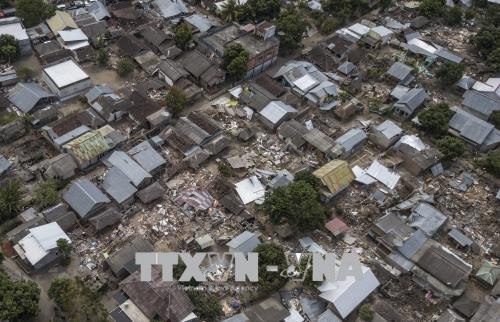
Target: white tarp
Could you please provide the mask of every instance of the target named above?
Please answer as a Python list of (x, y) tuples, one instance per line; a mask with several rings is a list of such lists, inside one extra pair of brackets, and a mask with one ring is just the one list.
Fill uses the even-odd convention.
[(265, 192), (265, 188), (256, 176), (251, 177), (246, 179), (236, 184), (236, 191), (243, 203), (243, 204), (247, 204), (261, 198), (264, 198)]

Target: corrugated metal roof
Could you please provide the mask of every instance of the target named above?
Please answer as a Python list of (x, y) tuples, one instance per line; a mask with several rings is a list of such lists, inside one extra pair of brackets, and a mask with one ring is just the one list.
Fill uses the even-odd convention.
[(409, 225), (412, 227), (418, 228), (428, 235), (432, 237), (446, 221), (447, 217), (442, 213), (438, 210), (429, 204), (421, 201), (413, 211), (410, 217)]
[(145, 180), (152, 178), (151, 174), (146, 171), (136, 162), (128, 155), (122, 151), (114, 151), (105, 161), (106, 163), (116, 167), (129, 177), (132, 183), (137, 187), (141, 185)]
[(455, 113), (449, 122), (449, 127), (459, 132), (460, 136), (461, 136), (479, 145), (481, 145), (495, 128), (493, 125), (465, 111), (458, 108), (454, 108)]
[(343, 146), (347, 152), (351, 151), (355, 147), (363, 142), (367, 139), (367, 135), (366, 134), (362, 129), (354, 128), (352, 129), (351, 129), (343, 135), (338, 138), (337, 138), (335, 142)]
[(21, 21), (19, 18), (15, 17), (10, 17), (8, 18), (0, 19), (0, 34), (5, 34), (13, 36), (15, 39), (20, 41), (29, 39), (26, 29), (22, 26)]
[(9, 91), (8, 96), (9, 101), (11, 102), (24, 113), (28, 113), (38, 104), (41, 99), (54, 97), (55, 96), (44, 89), (39, 85), (35, 83), (19, 83)]
[(109, 150), (108, 144), (106, 140), (99, 132), (95, 131), (96, 132), (88, 132), (75, 139), (68, 143), (64, 144), (64, 149), (72, 154), (77, 160), (81, 164), (87, 161), (89, 161), (103, 154)]
[(348, 186), (355, 178), (354, 174), (346, 161), (340, 160), (333, 160), (313, 172), (313, 175), (321, 180), (323, 184), (327, 186), (332, 193), (336, 193), (342, 190)]
[(70, 14), (64, 11), (62, 11), (56, 10), (54, 16), (46, 20), (47, 23), (49, 27), (55, 35), (57, 35), (59, 31), (69, 28), (75, 29), (79, 27), (77, 25), (75, 22), (72, 18)]
[(142, 168), (148, 172), (151, 172), (166, 164), (166, 160), (156, 151), (148, 141), (143, 141), (131, 149), (127, 152)]
[(154, 3), (159, 10), (161, 14), (164, 18), (172, 18), (181, 14), (189, 12), (186, 6), (182, 0), (155, 0)]
[(391, 120), (387, 120), (382, 123), (378, 125), (375, 127), (377, 131), (381, 132), (386, 138), (391, 139), (398, 136), (403, 133), (403, 130), (393, 122)]
[(80, 180), (73, 182), (68, 190), (63, 194), (63, 198), (73, 210), (75, 210), (81, 218), (85, 218), (97, 205), (105, 203), (109, 203), (110, 201), (94, 184), (87, 179), (80, 179)]
[(268, 120), (273, 124), (277, 124), (289, 113), (295, 113), (298, 111), (291, 106), (286, 104), (281, 101), (272, 101), (265, 106), (259, 113), (262, 116)]
[(102, 187), (119, 205), (133, 197), (137, 190), (131, 183), (130, 178), (126, 175), (119, 169), (116, 167), (112, 167), (106, 174), (103, 180)]
[(62, 88), (69, 85), (76, 83), (89, 78), (89, 76), (72, 60), (69, 60), (44, 68), (44, 71), (50, 78), (55, 84), (58, 88)]
[(412, 71), (412, 67), (400, 62), (395, 62), (389, 69), (387, 73), (391, 76), (394, 77), (400, 81), (405, 79)]
[(204, 32), (208, 31), (211, 27), (217, 26), (217, 23), (206, 16), (198, 14), (194, 14), (185, 18), (184, 19), (192, 25), (196, 27), (200, 32)]
[(235, 249), (241, 252), (250, 252), (254, 250), (261, 242), (259, 241), (258, 237), (259, 236), (254, 233), (248, 231), (244, 231), (244, 232), (240, 234), (234, 238), (225, 245), (229, 247), (230, 248)]
[(400, 177), (399, 175), (393, 172), (383, 165), (376, 160), (374, 160), (366, 172), (368, 174), (382, 183), (390, 189), (394, 189), (399, 181)]
[(111, 16), (106, 7), (100, 0), (98, 0), (91, 3), (87, 10), (88, 10), (89, 14), (91, 15), (98, 21), (111, 17)]
[(65, 43), (69, 42), (86, 41), (88, 40), (88, 38), (79, 27), (76, 29), (66, 30), (62, 30), (58, 33), (61, 38)]
[(492, 112), (500, 110), (500, 102), (499, 100), (479, 92), (475, 90), (467, 90), (464, 94), (462, 104), (470, 108), (471, 109), (476, 111), (481, 114), (486, 118), (489, 118)]

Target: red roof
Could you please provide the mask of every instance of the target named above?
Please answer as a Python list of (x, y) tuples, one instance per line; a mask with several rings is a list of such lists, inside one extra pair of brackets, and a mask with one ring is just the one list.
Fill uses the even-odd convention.
[(325, 224), (325, 228), (329, 230), (334, 236), (337, 236), (348, 231), (349, 231), (349, 227), (339, 218), (338, 217), (333, 219)]

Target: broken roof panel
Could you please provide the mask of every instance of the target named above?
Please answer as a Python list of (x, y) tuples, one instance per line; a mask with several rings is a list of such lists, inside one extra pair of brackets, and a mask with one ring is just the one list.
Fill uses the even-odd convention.
[(417, 228), (421, 230), (431, 237), (437, 232), (442, 225), (446, 222), (447, 218), (444, 214), (429, 204), (421, 201), (413, 211), (410, 217), (410, 221), (408, 224), (412, 227)]
[(190, 188), (182, 192), (182, 193), (175, 201), (176, 203), (181, 205), (186, 204), (197, 210), (206, 210), (212, 206), (214, 199), (207, 191), (194, 188)]
[(391, 171), (376, 160), (375, 159), (367, 170), (366, 173), (376, 179), (382, 183), (390, 189), (394, 189), (396, 186), (401, 176)]
[(265, 192), (265, 188), (256, 176), (251, 177), (237, 183), (235, 186), (236, 191), (244, 204), (247, 204), (254, 201), (258, 199), (264, 198)]

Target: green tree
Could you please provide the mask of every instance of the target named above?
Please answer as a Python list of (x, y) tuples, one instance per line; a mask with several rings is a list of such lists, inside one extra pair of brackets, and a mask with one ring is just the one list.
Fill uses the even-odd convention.
[(124, 77), (133, 72), (134, 68), (134, 64), (132, 60), (128, 58), (121, 58), (117, 63), (117, 73), (122, 77)]
[(71, 278), (65, 277), (58, 277), (52, 281), (48, 291), (49, 296), (59, 308), (65, 312), (69, 312), (73, 307), (73, 302), (76, 296), (77, 291), (75, 283)]
[(430, 17), (441, 17), (443, 14), (445, 10), (445, 0), (423, 0), (420, 4), (419, 9), (420, 13), (425, 16)]
[(62, 238), (57, 240), (57, 246), (59, 250), (63, 255), (62, 263), (65, 267), (66, 266), (70, 263), (71, 259), (70, 255), (71, 253), (72, 247), (71, 245), (66, 239)]
[(187, 98), (184, 92), (179, 88), (175, 86), (172, 86), (169, 90), (166, 96), (165, 103), (170, 112), (175, 115), (179, 114), (186, 106), (187, 102)]
[(247, 51), (243, 48), (241, 44), (237, 43), (233, 43), (227, 47), (224, 51), (222, 67), (228, 72), (229, 76), (232, 80), (238, 80), (243, 78), (246, 74), (249, 55)]
[(445, 18), (445, 23), (450, 26), (456, 26), (462, 23), (463, 13), (463, 11), (460, 6), (456, 5), (450, 8), (449, 8), (445, 11), (444, 20)]
[(224, 21), (229, 22), (238, 21), (241, 11), (240, 7), (236, 1), (237, 0), (227, 0), (222, 6), (220, 15)]
[(367, 304), (362, 304), (364, 305), (361, 305), (358, 311), (358, 316), (364, 321), (372, 321), (374, 317), (374, 313), (372, 308), (371, 305)]
[(278, 0), (248, 0), (245, 4), (251, 16), (251, 19), (259, 21), (266, 20), (273, 20), (279, 15), (281, 6), (281, 2)]
[(16, 71), (18, 78), (24, 81), (30, 80), (34, 75), (34, 71), (28, 67), (24, 66), (22, 66)]
[(337, 18), (333, 17), (327, 17), (321, 25), (321, 32), (324, 34), (329, 34), (340, 28), (343, 24), (342, 21)]
[(248, 59), (248, 54), (244, 55), (242, 55), (237, 57), (231, 61), (231, 62), (227, 67), (227, 71), (230, 78), (230, 79), (235, 80), (239, 80), (243, 79), (247, 71)]
[(489, 121), (498, 129), (500, 129), (500, 111), (493, 111), (490, 117)]
[(59, 201), (59, 195), (57, 189), (57, 183), (53, 180), (50, 180), (39, 183), (34, 192), (34, 201), (39, 209), (44, 209), (54, 205)]
[(16, 180), (9, 179), (4, 181), (0, 184), (0, 223), (1, 223), (16, 216), (21, 209), (22, 205), (22, 195), (20, 183)]
[(447, 61), (440, 66), (436, 72), (436, 77), (438, 78), (442, 85), (446, 86), (453, 85), (460, 80), (463, 74), (464, 70), (463, 65)]
[(487, 66), (488, 66), (495, 72), (500, 72), (500, 47), (498, 48), (497, 48), (490, 53), (487, 58)]
[(488, 172), (489, 172), (495, 176), (500, 178), (500, 148), (489, 153), (486, 159), (482, 162), (482, 166), (484, 166)]
[(465, 15), (464, 15), (466, 20), (472, 20), (476, 15), (476, 11), (472, 8), (467, 8), (465, 11)]
[(201, 319), (208, 322), (214, 322), (219, 320), (219, 318), (223, 316), (222, 306), (218, 298), (211, 294), (207, 293), (204, 294), (199, 292), (193, 291), (188, 291), (187, 293), (193, 304), (195, 308), (194, 313)]
[(20, 53), (20, 49), (19, 42), (11, 35), (4, 34), (0, 35), (0, 59), (5, 62), (13, 62), (19, 57)]
[(298, 230), (304, 232), (313, 230), (322, 227), (327, 217), (327, 214), (324, 207), (321, 203), (319, 194), (312, 185), (305, 181), (294, 181), (288, 185), (271, 191), (266, 192), (266, 197), (264, 202), (260, 207), (263, 211), (269, 215), (272, 223), (278, 223), (285, 219)]
[(95, 58), (96, 62), (101, 65), (103, 66), (107, 66), (109, 61), (109, 56), (105, 48), (100, 48), (96, 51)]
[(48, 292), (49, 296), (55, 303), (58, 307), (60, 311), (56, 311), (56, 320), (73, 321), (87, 321), (106, 322), (108, 314), (100, 299), (100, 295), (92, 291), (79, 279), (73, 279), (64, 277), (60, 277), (53, 280)]
[(314, 172), (311, 170), (302, 170), (304, 171), (297, 172), (294, 177), (294, 182), (303, 181), (310, 185), (315, 189), (319, 191), (320, 187), (321, 187), (321, 183), (320, 179), (319, 179), (312, 174)]
[(16, 16), (17, 16), (23, 19), (23, 22), (26, 28), (32, 27), (40, 23), (44, 20), (53, 16), (55, 12), (55, 7), (42, 0), (16, 0)]
[[(287, 269), (287, 263), (283, 248), (277, 244), (267, 243), (265, 244), (261, 244), (253, 251), (259, 254), (259, 269), (258, 292), (260, 297), (264, 297), (275, 292), (285, 285), (287, 278), (280, 275), (280, 273)], [(278, 273), (274, 272), (267, 272), (267, 266), (269, 265), (278, 266)]]
[(420, 123), (423, 130), (430, 134), (438, 137), (447, 134), (449, 120), (450, 120), (454, 113), (451, 109), (450, 111), (448, 104), (444, 103), (439, 103), (432, 106), (428, 109), (422, 112), (418, 115), (418, 119)]
[(467, 148), (466, 144), (460, 139), (455, 137), (450, 136), (446, 136), (436, 141), (436, 145), (437, 145), (439, 150), (443, 153), (443, 161), (449, 162), (461, 156), (466, 152)]
[(480, 29), (472, 39), (472, 42), (481, 55), (487, 58), (489, 54), (500, 46), (500, 28), (495, 27), (491, 26), (487, 26)]
[(176, 46), (183, 50), (187, 48), (189, 45), (191, 41), (192, 37), (192, 31), (191, 29), (188, 25), (184, 24), (180, 24), (175, 30), (175, 40)]
[(293, 10), (282, 10), (277, 21), (277, 29), (279, 30), (280, 46), (286, 51), (290, 51), (295, 49), (299, 47), (301, 43), (303, 35), (307, 29), (307, 23), (304, 19), (302, 15), (297, 12)]
[(4, 271), (0, 270), (0, 321), (26, 321), (36, 316), (39, 310), (38, 305), (40, 297), (40, 290), (38, 286), (35, 282), (25, 280), (13, 281)]

